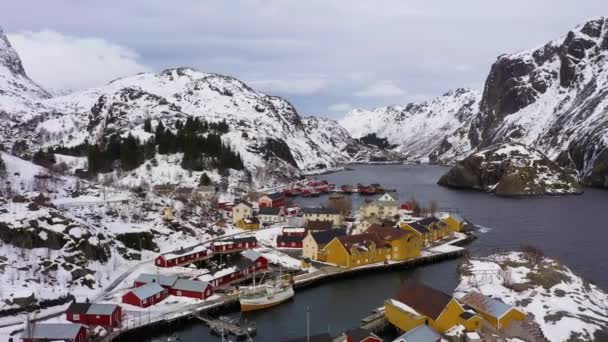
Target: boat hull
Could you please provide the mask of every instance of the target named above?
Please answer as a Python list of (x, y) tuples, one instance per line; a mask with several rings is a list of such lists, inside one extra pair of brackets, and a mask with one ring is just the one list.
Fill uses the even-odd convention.
[(280, 304), (290, 299), (294, 296), (294, 291), (290, 288), (289, 290), (281, 293), (275, 293), (272, 299), (264, 298), (255, 299), (251, 300), (245, 299), (240, 299), (241, 311), (246, 312), (261, 310), (269, 308)]

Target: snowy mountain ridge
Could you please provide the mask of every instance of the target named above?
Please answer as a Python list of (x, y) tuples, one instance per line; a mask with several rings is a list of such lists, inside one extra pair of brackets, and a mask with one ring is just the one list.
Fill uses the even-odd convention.
[[(85, 143), (104, 144), (114, 135), (126, 136), (131, 133), (143, 143), (155, 136), (143, 130), (145, 120), (151, 119), (154, 126), (160, 123), (175, 132), (177, 120), (184, 122), (188, 117), (200, 118), (213, 123), (226, 122), (230, 128), (222, 137), (223, 142), (240, 154), (246, 169), (252, 176), (255, 185), (262, 186), (299, 177), (302, 170), (322, 169), (353, 161), (365, 161), (369, 155), (381, 160), (401, 157), (393, 152), (384, 153), (375, 147), (362, 144), (355, 140), (334, 121), (314, 118), (302, 119), (292, 104), (282, 98), (261, 93), (233, 77), (203, 72), (187, 67), (168, 69), (158, 73), (142, 73), (113, 80), (106, 85), (61, 96), (53, 97), (28, 78), (17, 53), (12, 48), (5, 35), (0, 32), (0, 106), (0, 118), (5, 124), (0, 129), (0, 137), (5, 150), (13, 149), (13, 153), (24, 157), (41, 148), (61, 146), (70, 147)], [(176, 164), (168, 171), (183, 176), (186, 172)], [(142, 172), (137, 172), (138, 176), (130, 179), (141, 179)]]
[(423, 103), (379, 108), (371, 110), (352, 110), (339, 122), (355, 137), (372, 133), (388, 139), (389, 143), (398, 145), (397, 149), (414, 161), (447, 163), (451, 164), (480, 149), (497, 143), (516, 142), (532, 146), (560, 164), (577, 170), (580, 178), (586, 185), (608, 187), (608, 73), (607, 65), (608, 53), (608, 19), (604, 17), (592, 19), (570, 31), (565, 35), (538, 48), (499, 56), (493, 65), (487, 78), (482, 93), (465, 90), (457, 90)]

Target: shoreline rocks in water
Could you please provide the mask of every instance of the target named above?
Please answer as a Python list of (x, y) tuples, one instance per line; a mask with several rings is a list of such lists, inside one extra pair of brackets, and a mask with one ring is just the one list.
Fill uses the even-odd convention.
[(463, 189), (472, 189), (486, 192), (490, 192), (503, 196), (557, 195), (576, 194), (581, 194), (583, 190), (582, 186), (578, 183), (574, 172), (561, 167), (538, 151), (518, 143), (505, 143), (494, 145), (470, 155), (458, 163), (439, 179), (438, 184), (444, 186)]

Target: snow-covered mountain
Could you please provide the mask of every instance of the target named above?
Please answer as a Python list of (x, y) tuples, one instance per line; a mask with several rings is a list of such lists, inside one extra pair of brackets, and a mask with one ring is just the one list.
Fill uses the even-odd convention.
[(608, 18), (601, 17), (592, 19), (569, 32), (564, 36), (535, 49), (499, 56), (490, 71), (481, 94), (472, 91), (456, 90), (424, 103), (385, 107), (372, 110), (355, 110), (347, 114), (340, 122), (355, 137), (373, 133), (386, 138), (413, 160), (452, 163), (481, 148), (503, 142), (519, 142), (536, 148), (561, 165), (575, 167), (584, 183), (594, 186), (608, 187), (608, 64)]
[(399, 157), (390, 152), (385, 155), (375, 147), (364, 145), (355, 140), (334, 121), (315, 118), (302, 119), (294, 107), (285, 99), (260, 93), (234, 77), (202, 72), (186, 67), (165, 70), (159, 73), (143, 73), (117, 79), (104, 86), (57, 97), (53, 97), (27, 77), (18, 55), (11, 47), (5, 35), (0, 32), (0, 112), (3, 123), (0, 133), (5, 149), (9, 149), (19, 141), (24, 142), (15, 154), (31, 152), (41, 147), (74, 146), (87, 141), (91, 143), (104, 143), (113, 135), (125, 136), (131, 133), (143, 142), (154, 135), (143, 130), (145, 120), (151, 118), (154, 126), (161, 121), (166, 128), (175, 129), (176, 120), (184, 121), (188, 117), (199, 117), (209, 122), (226, 122), (230, 130), (222, 136), (223, 141), (239, 153), (246, 168), (260, 185), (299, 176), (302, 170), (328, 168), (344, 162), (357, 161), (368, 156), (381, 159)]

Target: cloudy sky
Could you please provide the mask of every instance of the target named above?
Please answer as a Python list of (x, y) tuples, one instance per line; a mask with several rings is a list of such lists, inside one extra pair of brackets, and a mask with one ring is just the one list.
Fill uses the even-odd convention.
[(21, 0), (5, 2), (0, 13), (0, 24), (19, 53), (30, 76), (47, 88), (57, 90), (76, 90), (103, 84), (117, 77), (144, 71), (158, 71), (169, 67), (190, 66), (206, 71), (232, 75), (265, 92), (286, 97), (303, 113), (323, 115), (338, 118), (354, 106), (366, 108), (424, 100), (456, 87), (481, 88), (492, 62), (501, 54), (535, 47), (563, 35), (570, 29), (591, 17), (608, 15), (608, 0), (512, 0), (508, 1), (464, 0), (369, 1), (295, 0), (208, 1), (200, 0), (168, 1), (164, 0), (94, 1), (67, 0), (43, 1)]

